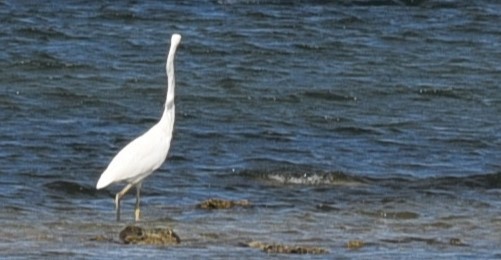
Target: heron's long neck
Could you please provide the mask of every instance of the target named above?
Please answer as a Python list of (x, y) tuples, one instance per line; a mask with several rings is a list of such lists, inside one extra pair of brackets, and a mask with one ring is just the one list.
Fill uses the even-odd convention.
[(168, 59), (167, 60), (166, 69), (167, 75), (168, 87), (166, 100), (165, 107), (167, 110), (170, 106), (174, 106), (175, 87), (175, 83), (174, 62), (174, 57), (173, 53), (169, 53)]
[(167, 92), (166, 101), (163, 115), (160, 121), (165, 124), (169, 124), (173, 125), (174, 121), (175, 107), (174, 101), (175, 93), (175, 82), (174, 63), (174, 59), (175, 51), (170, 50), (167, 60), (166, 67), (168, 87)]

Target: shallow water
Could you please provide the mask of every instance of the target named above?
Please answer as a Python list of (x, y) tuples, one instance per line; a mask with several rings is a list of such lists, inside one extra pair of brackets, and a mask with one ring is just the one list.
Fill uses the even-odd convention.
[[(283, 244), (320, 246), (329, 250), (329, 256), (372, 258), (500, 257), (501, 136), (500, 45), (499, 13), (501, 5), (495, 1), (426, 1), (308, 1), (235, 1), (118, 3), (112, 2), (23, 4), (13, 1), (1, 1), (0, 62), (0, 126), (1, 220), (5, 227), (0, 232), (0, 254), (5, 257), (107, 257), (169, 256), (178, 258), (263, 257), (267, 254), (240, 245), (252, 240)], [(120, 184), (99, 192), (94, 189), (97, 180), (116, 151), (156, 122), (161, 115), (166, 91), (164, 64), (170, 36), (174, 31), (184, 35), (176, 59), (176, 128), (172, 147), (166, 163), (144, 182), (142, 196), (143, 225), (172, 227), (183, 241), (173, 248), (119, 245), (118, 232), (133, 219), (133, 195), (123, 200), (122, 223), (115, 223), (113, 197)], [(209, 211), (196, 208), (196, 204), (211, 197), (250, 201), (251, 207)], [(346, 248), (350, 240), (363, 240), (366, 246), (356, 250)], [(114, 242), (93, 240), (99, 236), (112, 238)]]

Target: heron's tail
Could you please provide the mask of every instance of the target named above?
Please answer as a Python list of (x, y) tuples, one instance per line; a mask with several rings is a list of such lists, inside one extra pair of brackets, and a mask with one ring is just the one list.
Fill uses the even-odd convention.
[(106, 177), (108, 176), (104, 173), (103, 173), (97, 183), (96, 188), (98, 190), (106, 187), (110, 185), (113, 181)]

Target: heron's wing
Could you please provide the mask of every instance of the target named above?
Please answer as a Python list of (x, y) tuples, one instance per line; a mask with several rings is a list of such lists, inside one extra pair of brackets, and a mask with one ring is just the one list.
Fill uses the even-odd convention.
[(135, 139), (127, 145), (115, 156), (101, 176), (97, 186), (99, 189), (107, 186), (112, 183), (121, 181), (136, 182), (147, 176), (160, 167), (165, 160), (169, 149), (171, 136), (166, 136), (156, 125), (149, 130), (149, 131)]

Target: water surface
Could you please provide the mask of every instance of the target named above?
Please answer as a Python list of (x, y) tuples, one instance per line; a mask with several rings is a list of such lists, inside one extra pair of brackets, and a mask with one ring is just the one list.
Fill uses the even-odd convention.
[[(500, 257), (501, 136), (500, 43), (499, 15), (501, 6), (497, 1), (358, 1), (281, 1), (127, 2), (21, 3), (1, 0), (0, 65), (0, 127), (1, 219), (5, 226), (0, 233), (0, 255), (7, 257), (111, 257), (168, 256), (177, 258), (262, 257), (267, 255), (239, 245), (250, 240), (325, 247), (334, 256), (374, 258)], [(118, 239), (118, 232), (133, 219), (133, 195), (123, 200), (123, 223), (115, 223), (113, 196), (122, 187), (118, 185), (96, 192), (95, 182), (117, 151), (156, 122), (161, 116), (166, 91), (165, 60), (171, 34), (177, 32), (184, 36), (176, 58), (176, 125), (172, 147), (166, 163), (144, 182), (142, 205), (145, 226), (171, 226), (184, 242), (172, 248), (126, 246), (116, 243), (91, 240), (99, 235)], [(218, 211), (197, 210), (196, 203), (212, 197), (251, 201), (252, 207)], [(345, 244), (351, 240), (363, 240), (367, 245), (358, 250), (349, 250)]]

